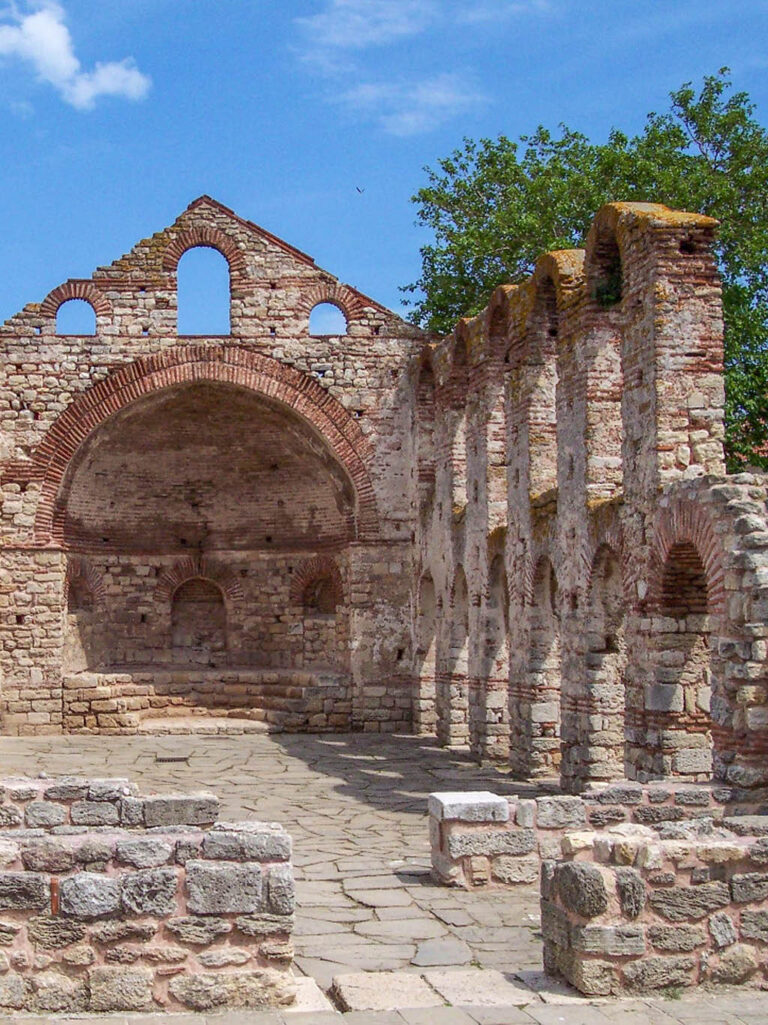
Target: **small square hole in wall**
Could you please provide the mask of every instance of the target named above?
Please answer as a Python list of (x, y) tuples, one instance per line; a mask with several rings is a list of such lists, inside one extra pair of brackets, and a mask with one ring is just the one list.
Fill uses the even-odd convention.
[(42, 334), (42, 327), (38, 325), (39, 326), (35, 326), (35, 332), (38, 336)]
[(25, 615), (21, 614), (17, 614), (15, 617), (16, 624), (19, 625), (24, 625), (25, 623)]
[(148, 336), (149, 334), (149, 327), (145, 325), (142, 329), (142, 335), (144, 336)]
[(276, 337), (277, 332), (276, 327), (272, 326), (270, 328), (270, 336), (272, 337)]
[(140, 622), (142, 623), (146, 623), (147, 621), (147, 617), (145, 613), (140, 614)]

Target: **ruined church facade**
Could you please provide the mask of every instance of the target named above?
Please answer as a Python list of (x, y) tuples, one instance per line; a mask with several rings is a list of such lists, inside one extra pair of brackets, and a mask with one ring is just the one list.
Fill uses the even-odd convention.
[[(567, 790), (604, 779), (721, 778), (746, 789), (768, 785), (768, 684), (766, 670), (768, 567), (765, 480), (753, 475), (726, 476), (723, 459), (722, 323), (711, 219), (644, 204), (610, 204), (597, 214), (585, 250), (545, 254), (527, 283), (497, 289), (486, 309), (438, 342), (315, 265), (312, 258), (204, 196), (169, 226), (87, 280), (70, 280), (0, 327), (0, 461), (2, 509), (0, 560), (0, 709), (3, 733), (136, 733), (190, 715), (288, 730), (416, 731), (510, 764), (521, 777), (559, 776)], [(178, 335), (177, 266), (186, 251), (199, 246), (217, 249), (230, 267), (230, 333), (215, 337)], [(58, 334), (58, 309), (76, 298), (95, 311), (93, 335)], [(309, 314), (323, 302), (344, 313), (346, 334), (311, 335)]]

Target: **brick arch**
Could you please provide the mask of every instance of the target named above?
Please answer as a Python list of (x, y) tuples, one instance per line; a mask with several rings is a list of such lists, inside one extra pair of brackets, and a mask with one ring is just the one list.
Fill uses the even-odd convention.
[(316, 306), (323, 303), (329, 303), (337, 307), (344, 315), (348, 322), (361, 318), (366, 305), (363, 297), (348, 286), (336, 281), (325, 281), (313, 285), (300, 293), (297, 304), (298, 311), (304, 312), (307, 318)]
[(40, 315), (54, 319), (60, 306), (73, 299), (78, 299), (87, 302), (94, 310), (97, 316), (110, 316), (112, 312), (112, 305), (109, 299), (89, 280), (70, 279), (58, 286), (49, 293), (40, 305)]
[(218, 586), (228, 604), (243, 602), (243, 592), (240, 582), (232, 572), (222, 567), (219, 563), (204, 556), (195, 555), (186, 557), (177, 561), (159, 577), (155, 589), (155, 596), (159, 603), (168, 603), (181, 585), (191, 579), (202, 578)]
[(370, 538), (377, 535), (379, 526), (375, 495), (368, 469), (373, 446), (343, 406), (312, 378), (267, 356), (232, 345), (211, 346), (191, 345), (171, 348), (125, 366), (95, 384), (73, 401), (52, 425), (33, 455), (30, 476), (43, 481), (35, 526), (35, 542), (49, 543), (53, 535), (55, 498), (72, 458), (89, 436), (111, 416), (143, 396), (194, 381), (215, 381), (241, 387), (287, 406), (318, 431), (349, 476), (357, 496), (357, 538)]
[(67, 593), (70, 585), (73, 581), (82, 580), (93, 596), (95, 607), (102, 607), (106, 601), (106, 591), (102, 576), (86, 558), (68, 558), (65, 579), (65, 594)]
[(657, 522), (654, 537), (647, 600), (651, 608), (659, 606), (662, 600), (664, 573), (668, 557), (674, 545), (687, 542), (693, 545), (704, 567), (707, 583), (707, 597), (710, 614), (719, 614), (725, 612), (725, 582), (723, 552), (718, 536), (715, 532), (711, 521), (698, 503), (678, 501), (670, 507), (662, 510)]
[(247, 276), (245, 254), (233, 239), (217, 228), (210, 226), (192, 226), (181, 231), (170, 243), (164, 252), (162, 266), (165, 271), (175, 273), (181, 258), (188, 250), (198, 247), (213, 248), (222, 254), (229, 264), (231, 283), (241, 283)]
[(335, 560), (328, 556), (318, 556), (305, 561), (293, 575), (290, 590), (290, 600), (297, 605), (304, 605), (306, 592), (309, 586), (321, 579), (328, 579), (331, 583), (335, 604), (339, 606), (344, 604), (344, 591), (342, 577), (338, 566)]

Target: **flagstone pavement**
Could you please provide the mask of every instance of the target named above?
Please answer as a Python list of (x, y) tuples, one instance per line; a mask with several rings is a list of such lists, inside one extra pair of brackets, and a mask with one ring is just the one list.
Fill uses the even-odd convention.
[[(590, 1001), (542, 979), (538, 903), (535, 887), (468, 893), (434, 885), (430, 878), (425, 796), (432, 791), (487, 789), (497, 793), (532, 795), (555, 787), (544, 783), (537, 788), (512, 780), (503, 769), (473, 764), (465, 753), (442, 750), (430, 739), (367, 734), (292, 735), (248, 733), (241, 735), (161, 735), (130, 737), (68, 737), (0, 738), (3, 775), (71, 774), (128, 776), (145, 791), (211, 789), (221, 798), (223, 819), (254, 818), (281, 822), (293, 836), (298, 910), (294, 937), (297, 973), (305, 976), (303, 1010), (269, 1013), (240, 1011), (219, 1015), (172, 1015), (175, 1024), (268, 1025), (336, 1022), (342, 1025), (421, 1025), (533, 1025), (607, 1025), (674, 1025), (768, 1025), (768, 993), (734, 991), (673, 1000)], [(322, 995), (338, 976), (350, 976), (347, 1006), (391, 1008), (338, 1013)], [(385, 996), (355, 1004), (355, 981), (363, 971)], [(96, 1018), (105, 1025), (150, 1025), (162, 1016), (122, 1015)], [(426, 987), (429, 1006), (407, 1007), (411, 986)], [(506, 985), (511, 1003), (497, 1005)], [(476, 981), (488, 980), (486, 997)]]

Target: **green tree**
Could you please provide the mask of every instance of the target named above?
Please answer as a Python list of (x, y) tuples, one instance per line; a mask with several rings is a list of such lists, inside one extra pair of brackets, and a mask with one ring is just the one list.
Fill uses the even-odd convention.
[(614, 128), (605, 144), (596, 144), (561, 124), (557, 137), (543, 127), (515, 142), (507, 138), (468, 140), (434, 169), (425, 168), (429, 181), (412, 199), (418, 206), (418, 222), (432, 231), (434, 241), (422, 248), (422, 274), (416, 283), (405, 287), (415, 322), (437, 333), (447, 333), (459, 317), (479, 312), (499, 283), (521, 281), (531, 273), (537, 257), (546, 250), (582, 246), (595, 211), (606, 202), (617, 200), (660, 202), (676, 208), (705, 213), (722, 221), (715, 249), (723, 282), (726, 382), (726, 445), (731, 469), (751, 464), (767, 468), (768, 422), (768, 133), (755, 118), (754, 108), (745, 92), (733, 92), (727, 67), (706, 78), (698, 93), (689, 82), (671, 94), (671, 108), (663, 114), (649, 113), (643, 133), (632, 138)]

